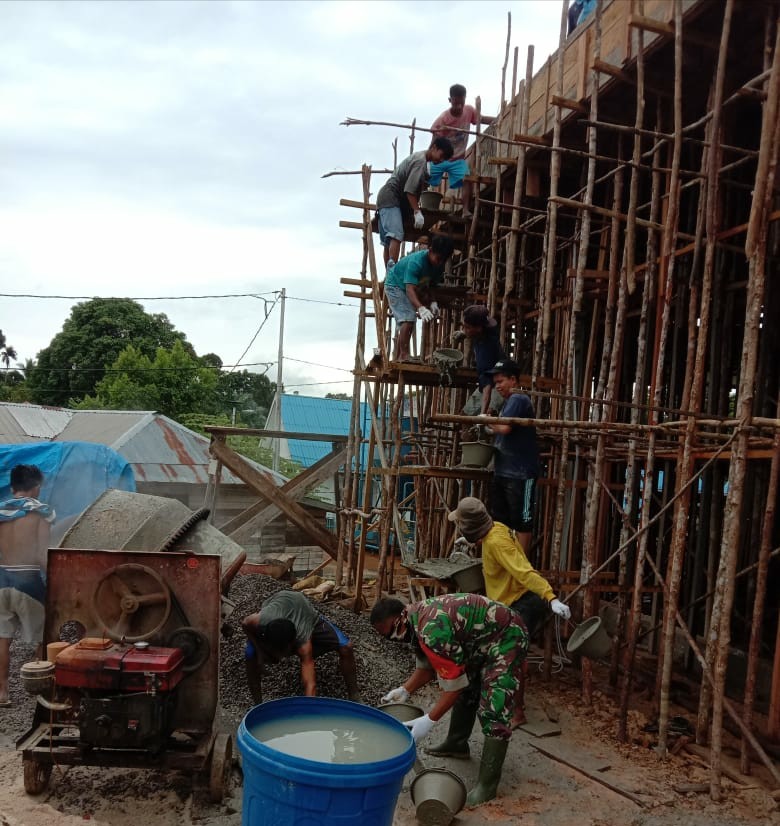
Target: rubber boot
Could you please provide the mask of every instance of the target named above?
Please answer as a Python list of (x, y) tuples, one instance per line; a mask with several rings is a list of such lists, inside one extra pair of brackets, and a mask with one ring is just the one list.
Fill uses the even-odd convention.
[(509, 740), (490, 737), (485, 737), (477, 784), (467, 795), (467, 807), (473, 807), (495, 798), (502, 771), (503, 766), (507, 751)]
[(461, 704), (456, 704), (451, 711), (448, 733), (444, 741), (425, 750), (429, 755), (467, 759), (471, 756), (468, 741), (476, 718), (477, 706)]

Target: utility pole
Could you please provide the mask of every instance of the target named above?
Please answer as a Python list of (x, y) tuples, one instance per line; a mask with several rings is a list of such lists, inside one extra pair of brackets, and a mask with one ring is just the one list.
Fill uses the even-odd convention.
[[(276, 388), (275, 398), (276, 414), (276, 430), (282, 431), (282, 421), (281, 410), (283, 387), (282, 379), (283, 373), (283, 344), (286, 288), (281, 289), (280, 306), (280, 318)], [(273, 470), (279, 472), (280, 456), (280, 438), (276, 436), (273, 440)]]

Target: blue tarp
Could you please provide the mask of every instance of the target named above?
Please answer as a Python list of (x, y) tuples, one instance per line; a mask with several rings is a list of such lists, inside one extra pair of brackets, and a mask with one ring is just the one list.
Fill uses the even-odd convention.
[(40, 500), (50, 505), (56, 511), (56, 519), (52, 527), (52, 538), (57, 541), (78, 515), (96, 500), (106, 489), (113, 488), (134, 492), (136, 488), (132, 468), (125, 458), (105, 445), (82, 442), (46, 442), (18, 445), (0, 445), (0, 501), (11, 498), (10, 473), (15, 464), (37, 465), (45, 476), (40, 496)]

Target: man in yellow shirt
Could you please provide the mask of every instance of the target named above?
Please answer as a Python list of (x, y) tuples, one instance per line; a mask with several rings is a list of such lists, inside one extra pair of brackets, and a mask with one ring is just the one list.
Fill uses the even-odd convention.
[[(570, 608), (557, 598), (549, 582), (535, 570), (525, 555), (525, 551), (515, 532), (504, 524), (493, 520), (480, 500), (473, 497), (466, 497), (459, 502), (456, 510), (448, 514), (448, 519), (455, 523), (466, 540), (481, 547), (486, 596), (490, 599), (508, 605), (522, 616), (531, 637), (548, 614), (548, 609), (565, 620), (571, 619)], [(518, 701), (513, 722), (513, 727), (525, 723), (523, 681), (518, 692)]]

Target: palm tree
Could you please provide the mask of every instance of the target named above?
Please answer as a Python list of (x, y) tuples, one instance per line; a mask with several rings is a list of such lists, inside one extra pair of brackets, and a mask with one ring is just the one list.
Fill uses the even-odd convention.
[(17, 351), (11, 346), (7, 344), (6, 336), (1, 329), (0, 331), (0, 362), (4, 363), (5, 371), (4, 378), (7, 380), (8, 371), (11, 361), (17, 358)]

